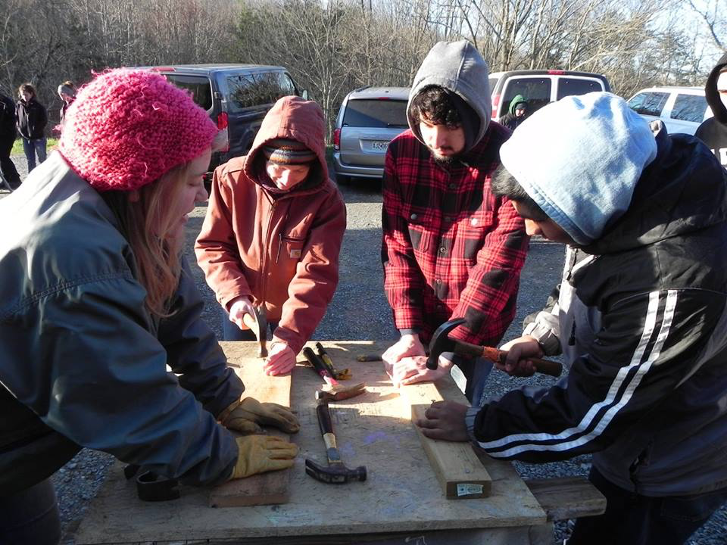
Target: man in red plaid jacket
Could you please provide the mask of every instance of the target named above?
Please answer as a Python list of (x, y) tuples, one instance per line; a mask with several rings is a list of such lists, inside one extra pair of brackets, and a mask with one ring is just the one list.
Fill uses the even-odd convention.
[(499, 150), (510, 134), (509, 130), (490, 120), (491, 111), (487, 63), (467, 40), (453, 43), (439, 42), (428, 54), (415, 77), (408, 103), (408, 120), (410, 128), (392, 141), (387, 152), (383, 188), (383, 237), (382, 252), (386, 293), (402, 338), (386, 351), (383, 357), (393, 382), (403, 384), (434, 380), (451, 371), (455, 362), (462, 372), (452, 374), (466, 379), (465, 393), (472, 404), (479, 404), (491, 365), (481, 360), (465, 360), (456, 356), (440, 358), (438, 370), (427, 370), (424, 343), (428, 343), (434, 330), (446, 320), (463, 317), (467, 323), (452, 331), (451, 338), (484, 345), (496, 345), (515, 316), (520, 272), (525, 261), (528, 241), (523, 222), (507, 199), (495, 197), (490, 190), (490, 176), (500, 163)]

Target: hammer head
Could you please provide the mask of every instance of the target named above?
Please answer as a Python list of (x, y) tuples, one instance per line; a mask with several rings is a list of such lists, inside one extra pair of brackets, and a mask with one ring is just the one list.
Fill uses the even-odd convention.
[(263, 358), (268, 357), (267, 344), (267, 333), (268, 325), (267, 323), (265, 307), (261, 306), (262, 307), (254, 307), (256, 327), (254, 332), (260, 344), (258, 353), (258, 357)]
[(346, 386), (340, 383), (338, 384), (315, 392), (315, 397), (317, 400), (332, 401), (339, 401), (358, 396), (366, 392), (365, 383), (360, 383), (350, 386)]
[(305, 464), (307, 474), (319, 481), (330, 484), (344, 484), (350, 481), (365, 481), (367, 476), (366, 467), (360, 466), (354, 469), (350, 469), (341, 463), (335, 463), (324, 467), (309, 459), (306, 459)]
[(429, 354), (426, 365), (428, 369), (437, 369), (439, 356), (444, 352), (448, 352), (453, 351), (454, 343), (448, 336), (451, 331), (460, 325), (467, 323), (464, 318), (458, 318), (442, 323), (435, 331), (431, 339), (429, 346)]

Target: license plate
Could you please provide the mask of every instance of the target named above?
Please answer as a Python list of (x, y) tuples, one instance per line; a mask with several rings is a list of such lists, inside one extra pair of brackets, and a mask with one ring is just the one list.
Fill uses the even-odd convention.
[(371, 147), (375, 150), (380, 151), (386, 151), (388, 147), (389, 143), (388, 141), (372, 141)]

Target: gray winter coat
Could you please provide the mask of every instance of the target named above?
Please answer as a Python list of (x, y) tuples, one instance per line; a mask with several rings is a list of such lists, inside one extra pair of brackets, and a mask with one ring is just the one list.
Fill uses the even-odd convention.
[(227, 363), (212, 331), (200, 319), (203, 305), (186, 263), (173, 301), (171, 317), (155, 321), (144, 307), (145, 290), (136, 279), (135, 257), (112, 212), (99, 193), (71, 170), (57, 151), (33, 172), (18, 192), (0, 201), (0, 415), (0, 497), (28, 487), (53, 474), (83, 446), (111, 453), (119, 459), (193, 485), (218, 483), (230, 476), (238, 455), (234, 437), (216, 422), (215, 416), (242, 394), (243, 386)]

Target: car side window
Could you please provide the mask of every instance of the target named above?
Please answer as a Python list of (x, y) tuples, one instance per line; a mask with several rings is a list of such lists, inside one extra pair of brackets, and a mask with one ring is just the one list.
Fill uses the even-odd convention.
[(526, 99), (528, 107), (528, 115), (546, 105), (550, 102), (551, 90), (551, 79), (548, 77), (528, 77), (526, 78), (514, 77), (507, 80), (502, 102), (504, 106), (501, 112), (508, 113), (511, 101), (518, 95), (522, 95)]
[(282, 96), (295, 95), (297, 94), (297, 90), (295, 85), (291, 78), (287, 73), (279, 72), (278, 75), (278, 83)]
[(628, 104), (637, 114), (648, 115), (659, 117), (670, 93), (650, 92), (639, 93), (630, 100)]
[(702, 96), (696, 95), (678, 94), (670, 115), (671, 118), (679, 120), (701, 123), (703, 121), (707, 105), (706, 98)]
[(562, 77), (558, 79), (557, 96), (557, 101), (567, 96), (583, 95), (592, 92), (599, 92), (604, 90), (601, 82), (593, 79), (577, 78), (570, 78)]
[(272, 104), (282, 97), (295, 94), (295, 87), (289, 76), (281, 72), (265, 72), (259, 73), (227, 76), (230, 102), (230, 113), (237, 113), (246, 108), (261, 106)]
[(191, 92), (194, 102), (205, 110), (209, 110), (212, 106), (212, 96), (211, 83), (209, 78), (205, 76), (191, 76), (175, 74), (164, 74), (166, 79), (178, 87)]

